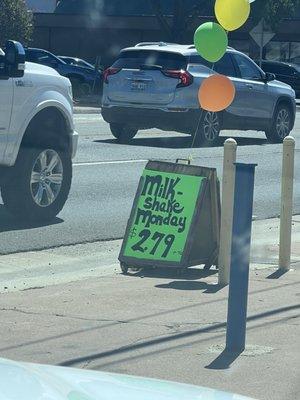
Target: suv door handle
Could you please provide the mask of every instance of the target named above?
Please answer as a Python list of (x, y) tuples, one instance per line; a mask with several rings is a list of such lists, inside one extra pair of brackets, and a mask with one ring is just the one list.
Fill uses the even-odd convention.
[(251, 84), (246, 84), (246, 87), (250, 89), (253, 89), (255, 87)]

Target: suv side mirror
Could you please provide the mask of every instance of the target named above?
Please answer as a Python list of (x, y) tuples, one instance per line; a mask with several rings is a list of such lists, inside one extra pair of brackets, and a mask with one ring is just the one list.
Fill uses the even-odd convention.
[(276, 79), (276, 75), (272, 73), (266, 72), (265, 75), (265, 82), (270, 82), (275, 80)]
[(6, 42), (4, 62), (5, 62), (5, 68), (7, 72), (8, 77), (14, 77), (19, 78), (24, 76), (25, 64), (25, 51), (23, 47), (20, 43), (15, 41), (10, 40)]

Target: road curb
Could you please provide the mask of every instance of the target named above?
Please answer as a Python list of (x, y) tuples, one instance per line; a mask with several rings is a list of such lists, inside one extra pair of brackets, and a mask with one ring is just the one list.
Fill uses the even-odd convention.
[(74, 114), (101, 114), (101, 108), (99, 107), (91, 107), (75, 106), (74, 109)]

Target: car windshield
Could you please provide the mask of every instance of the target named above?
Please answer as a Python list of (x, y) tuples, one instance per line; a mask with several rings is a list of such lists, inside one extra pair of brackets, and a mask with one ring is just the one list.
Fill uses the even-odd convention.
[(0, 0), (0, 386), (0, 400), (300, 400), (300, 0)]
[(300, 73), (300, 65), (298, 65), (294, 64), (293, 66), (295, 70), (299, 73)]
[(83, 60), (77, 59), (76, 58), (75, 63), (78, 64), (80, 66), (84, 67), (88, 67), (94, 69), (94, 66), (91, 64)]

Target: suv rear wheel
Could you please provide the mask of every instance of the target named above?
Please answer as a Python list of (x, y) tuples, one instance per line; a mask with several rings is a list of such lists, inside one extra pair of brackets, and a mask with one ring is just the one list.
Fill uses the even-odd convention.
[(136, 135), (138, 131), (136, 128), (130, 126), (125, 124), (121, 124), (111, 123), (110, 128), (112, 135), (116, 138), (119, 143), (126, 144), (130, 142)]
[(284, 104), (280, 104), (276, 109), (274, 114), (272, 126), (265, 133), (268, 140), (272, 143), (279, 143), (283, 142), (284, 138), (290, 134), (292, 125), (292, 114), (290, 108)]
[(2, 186), (1, 191), (2, 197), (4, 204), (11, 213), (24, 219), (31, 220), (48, 220), (54, 218), (62, 209), (67, 199), (70, 189), (72, 177), (72, 164), (70, 155), (63, 151), (48, 147), (40, 148), (31, 148), (25, 147), (21, 149), (16, 163), (7, 182)]
[(196, 144), (206, 146), (211, 146), (216, 145), (219, 141), (219, 136), (221, 127), (220, 126), (220, 122), (219, 115), (214, 112), (203, 111), (203, 113), (197, 131), (194, 135), (197, 135), (195, 140)]

